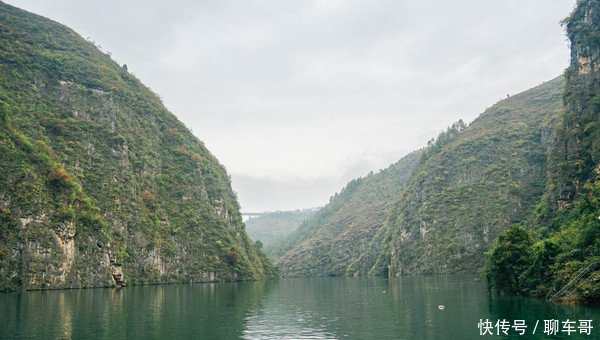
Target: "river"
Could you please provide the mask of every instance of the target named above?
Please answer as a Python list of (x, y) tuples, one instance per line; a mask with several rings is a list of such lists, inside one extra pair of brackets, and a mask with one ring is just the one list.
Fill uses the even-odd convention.
[[(559, 320), (558, 334), (568, 338), (600, 338), (600, 309), (580, 306), (567, 306), (530, 298), (506, 296), (490, 296), (484, 285), (473, 276), (408, 276), (393, 279), (377, 278), (312, 278), (230, 283), (181, 284), (128, 287), (121, 289), (92, 289), (6, 293), (0, 294), (0, 339), (24, 338), (31, 339), (267, 339), (467, 339), (498, 338), (497, 333), (502, 334), (503, 326), (509, 326), (508, 334), (523, 338), (544, 338), (544, 320)], [(584, 320), (592, 320), (589, 329)], [(524, 327), (524, 336), (518, 335)], [(584, 336), (586, 330), (590, 332), (590, 336)]]

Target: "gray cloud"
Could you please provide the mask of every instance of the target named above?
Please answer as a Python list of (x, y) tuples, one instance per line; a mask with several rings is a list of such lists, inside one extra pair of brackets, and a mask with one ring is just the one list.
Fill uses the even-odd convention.
[(351, 178), (385, 167), (410, 151), (422, 146), (446, 126), (461, 118), (468, 121), (508, 93), (513, 94), (534, 86), (561, 73), (568, 63), (568, 47), (559, 21), (568, 15), (576, 1), (518, 0), (493, 1), (489, 0), (354, 1), (334, 0), (294, 1), (180, 1), (160, 2), (134, 1), (8, 0), (12, 4), (59, 21), (97, 42), (119, 62), (124, 63), (163, 98), (166, 105), (201, 138), (232, 174), (234, 189), (238, 190), (243, 210), (293, 209), (323, 204)]

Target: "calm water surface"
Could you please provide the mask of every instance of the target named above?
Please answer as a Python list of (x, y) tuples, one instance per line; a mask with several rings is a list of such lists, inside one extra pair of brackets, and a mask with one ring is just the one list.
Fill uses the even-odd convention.
[[(594, 328), (589, 339), (600, 339), (600, 309), (564, 306), (529, 298), (488, 296), (484, 285), (471, 276), (417, 276), (393, 279), (373, 278), (338, 278), (284, 279), (276, 281), (236, 283), (164, 285), (114, 289), (97, 289), (11, 293), (0, 294), (0, 339), (22, 338), (33, 339), (122, 339), (378, 339), (483, 339), (479, 334), (478, 323), (480, 319), (526, 320), (528, 335), (519, 338), (543, 338), (543, 319), (574, 320), (592, 319)], [(537, 319), (541, 322), (535, 336), (531, 335)], [(572, 334), (563, 338), (576, 340), (582, 336)], [(445, 305), (444, 310), (439, 310), (438, 305)]]

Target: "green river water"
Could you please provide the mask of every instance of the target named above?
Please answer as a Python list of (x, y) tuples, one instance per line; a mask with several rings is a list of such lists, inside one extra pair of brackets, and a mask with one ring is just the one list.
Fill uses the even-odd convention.
[[(544, 320), (559, 320), (559, 338), (572, 339), (600, 339), (600, 309), (580, 306), (568, 306), (522, 297), (490, 296), (483, 283), (476, 281), (474, 276), (411, 276), (391, 279), (377, 278), (315, 278), (233, 283), (182, 284), (128, 287), (121, 289), (93, 289), (7, 293), (0, 294), (0, 339), (276, 339), (471, 339), (502, 338), (501, 328), (485, 328), (487, 320), (495, 326), (497, 321), (505, 319), (511, 326), (507, 334), (513, 338), (544, 338)], [(514, 320), (522, 320), (527, 327), (522, 337), (516, 329)], [(588, 324), (595, 328), (588, 328), (584, 320), (593, 320)], [(570, 329), (570, 324), (575, 332), (562, 332)], [(591, 335), (580, 333), (587, 329)], [(486, 335), (479, 335), (486, 330)]]

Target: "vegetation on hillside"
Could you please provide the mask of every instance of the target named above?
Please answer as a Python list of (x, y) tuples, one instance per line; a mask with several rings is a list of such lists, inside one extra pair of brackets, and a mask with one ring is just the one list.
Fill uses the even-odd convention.
[(535, 88), (501, 101), (487, 110), (467, 127), (459, 123), (455, 124), (429, 145), (420, 164), (389, 214), (386, 224), (388, 249), (381, 253), (378, 267), (372, 269), (373, 274), (396, 274), (473, 272), (483, 265), (483, 255), (498, 234), (509, 226), (525, 219), (544, 191), (546, 155), (554, 132), (556, 114), (560, 108), (563, 79), (557, 78)]
[[(501, 292), (551, 297), (574, 278), (580, 278), (560, 299), (593, 302), (600, 301), (600, 124), (600, 0), (583, 0), (564, 23), (571, 43), (572, 62), (565, 75), (495, 104), (468, 126), (459, 121), (427, 145), (397, 192), (386, 197), (388, 203), (378, 202), (375, 209), (369, 210), (369, 200), (361, 193), (381, 190), (386, 177), (381, 174), (353, 181), (325, 207), (280, 245), (278, 262), (284, 275), (392, 275), (423, 273), (475, 272), (481, 267), (491, 287)], [(354, 206), (351, 202), (353, 197), (362, 197)]]
[(276, 261), (283, 275), (292, 276), (354, 275), (385, 275), (475, 272), (484, 264), (484, 255), (498, 235), (509, 226), (531, 218), (531, 212), (542, 197), (546, 184), (546, 167), (548, 151), (554, 137), (557, 115), (560, 110), (564, 79), (559, 77), (533, 89), (501, 101), (487, 110), (468, 126), (460, 120), (429, 142), (426, 148), (402, 160), (385, 171), (352, 181), (311, 219), (275, 247)]
[[(534, 213), (535, 220), (528, 224), (527, 233), (519, 227), (512, 228), (500, 238), (489, 253), (485, 271), (490, 286), (499, 291), (516, 294), (524, 294), (545, 297), (559, 293), (556, 298), (597, 304), (600, 300), (600, 218), (600, 77), (599, 69), (600, 57), (600, 0), (581, 0), (568, 18), (564, 21), (571, 44), (571, 64), (565, 73), (566, 83), (563, 100), (565, 109), (560, 115), (555, 140), (551, 149), (548, 165), (548, 186)], [(511, 239), (509, 235), (518, 231), (524, 236), (518, 239)], [(520, 251), (502, 251), (506, 248)], [(523, 264), (514, 268), (514, 262)], [(575, 284), (567, 286), (574, 278)], [(506, 285), (507, 279), (514, 284)]]
[(401, 191), (420, 159), (422, 152), (417, 151), (403, 157), (400, 161), (377, 173), (371, 173), (364, 177), (350, 181), (342, 191), (331, 197), (329, 203), (303, 224), (294, 232), (272, 247), (272, 253), (282, 274), (286, 276), (314, 276), (366, 274), (382, 244), (372, 242), (385, 219), (390, 203)]
[(600, 66), (600, 0), (581, 0), (572, 14), (564, 21), (571, 44), (571, 64), (563, 76), (494, 104), (468, 126), (460, 120), (427, 144), (384, 170), (351, 181), (319, 211), (279, 212), (248, 221), (248, 228), (259, 241), (254, 244), (247, 235), (230, 179), (222, 165), (176, 117), (165, 109), (157, 95), (91, 43), (64, 26), (0, 2), (0, 234), (0, 290), (111, 286), (122, 273), (130, 284), (253, 279), (277, 274), (262, 248), (275, 258), (284, 276), (433, 274), (483, 271), (491, 288), (501, 292), (545, 297), (554, 295), (574, 278), (580, 278), (561, 299), (600, 303)]
[(163, 106), (158, 97), (130, 73), (73, 31), (57, 23), (0, 2), (0, 183), (0, 289), (80, 287), (113, 285), (115, 272), (122, 270), (128, 283), (180, 282), (260, 278), (271, 270), (270, 263), (254, 246), (246, 235), (237, 200), (225, 169), (197, 138)]

